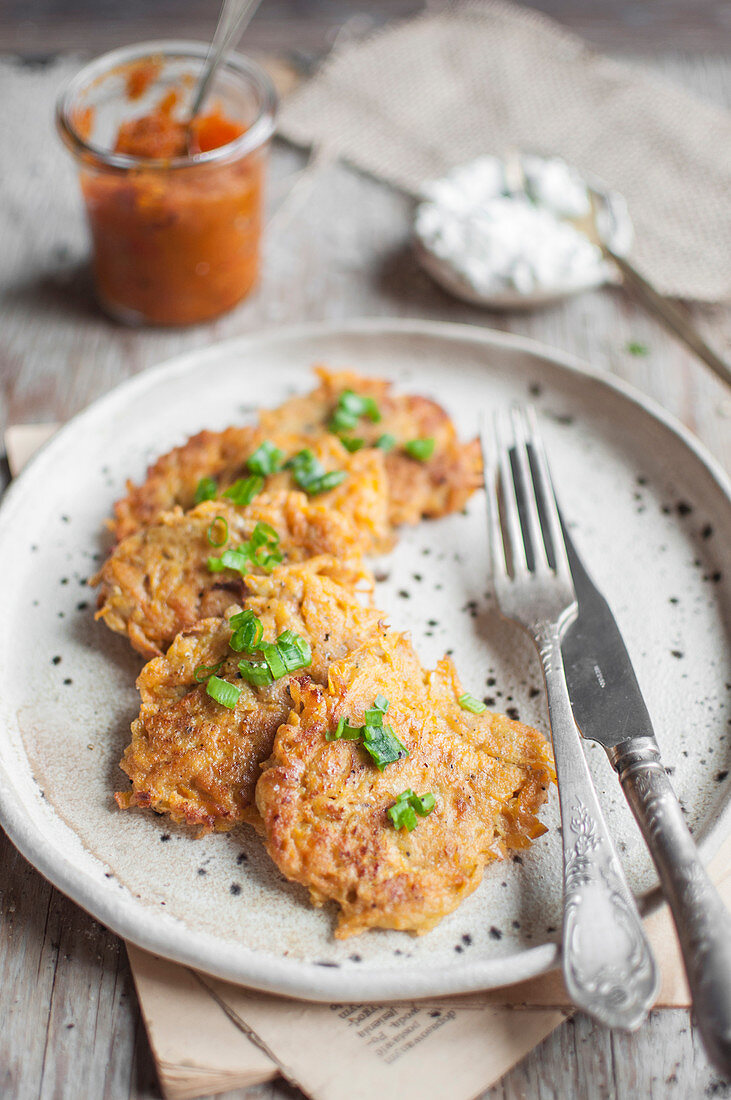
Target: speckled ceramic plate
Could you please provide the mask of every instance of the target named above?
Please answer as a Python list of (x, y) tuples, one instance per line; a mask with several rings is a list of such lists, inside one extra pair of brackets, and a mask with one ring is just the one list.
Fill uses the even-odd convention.
[[(631, 390), (530, 341), (472, 327), (415, 322), (375, 321), (333, 326), (320, 325), (249, 337), (192, 353), (137, 377), (88, 408), (58, 433), (10, 489), (0, 511), (0, 729), (0, 804), (3, 825), (21, 852), (52, 882), (112, 929), (140, 946), (235, 982), (306, 998), (349, 1001), (441, 995), (497, 986), (537, 974), (555, 965), (561, 914), (560, 847), (555, 793), (543, 815), (549, 831), (526, 855), (488, 868), (482, 887), (426, 937), (374, 931), (343, 943), (332, 939), (333, 913), (310, 908), (304, 890), (281, 879), (251, 829), (196, 840), (152, 813), (118, 811), (111, 795), (127, 783), (117, 765), (136, 711), (134, 680), (140, 661), (123, 640), (92, 620), (93, 595), (84, 584), (103, 553), (102, 523), (128, 477), (140, 479), (149, 460), (202, 427), (221, 428), (310, 385), (309, 365), (320, 360), (392, 378), (397, 385), (434, 395), (450, 409), (463, 433), (475, 432), (478, 411), (518, 399), (536, 403), (565, 511), (580, 549), (620, 623), (689, 823), (708, 857), (724, 834), (730, 790), (727, 711), (731, 522), (728, 485), (719, 469), (682, 428)], [(426, 662), (452, 650), (465, 685), (496, 708), (547, 729), (538, 663), (527, 639), (495, 614), (487, 578), (482, 496), (477, 494), (464, 514), (406, 531), (395, 553), (381, 564), (378, 597), (396, 627), (411, 629)], [(655, 879), (648, 856), (600, 748), (588, 748), (589, 757), (633, 888), (650, 906)]]

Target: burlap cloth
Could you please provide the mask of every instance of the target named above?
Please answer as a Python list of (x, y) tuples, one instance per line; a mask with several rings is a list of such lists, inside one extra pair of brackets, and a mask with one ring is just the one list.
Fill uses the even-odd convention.
[(408, 192), (416, 193), (421, 183), (483, 152), (501, 154), (511, 148), (558, 154), (584, 172), (592, 173), (626, 196), (637, 234), (632, 260), (662, 294), (710, 302), (731, 299), (731, 115), (638, 68), (608, 60), (543, 15), (497, 0), (455, 4), (335, 49), (316, 76), (284, 102), (279, 133), (297, 144), (320, 147)]

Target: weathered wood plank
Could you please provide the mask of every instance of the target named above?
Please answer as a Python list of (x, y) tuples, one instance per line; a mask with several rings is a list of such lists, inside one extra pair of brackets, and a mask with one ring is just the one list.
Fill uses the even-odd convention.
[[(99, 5), (98, 0), (8, 0), (0, 9), (0, 50), (10, 50), (42, 57), (51, 52), (74, 50), (81, 44), (98, 53), (129, 42), (168, 37), (208, 39), (217, 16), (219, 0), (129, 0), (123, 6)], [(525, 5), (542, 11), (604, 50), (629, 48), (647, 54), (674, 48), (715, 53), (729, 51), (731, 33), (725, 0), (607, 0), (603, 3), (588, 3), (584, 0), (526, 0)], [(352, 20), (360, 29), (416, 13), (423, 5), (415, 0), (356, 0), (308, 0), (306, 8), (295, 0), (268, 0), (247, 31), (248, 48), (268, 52), (290, 52), (293, 48), (312, 56), (326, 49), (343, 23)]]

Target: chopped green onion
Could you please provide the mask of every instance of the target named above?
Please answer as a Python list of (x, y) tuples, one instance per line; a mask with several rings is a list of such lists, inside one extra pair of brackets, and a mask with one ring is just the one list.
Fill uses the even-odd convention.
[[(224, 546), (228, 540), (229, 529), (227, 520), (223, 516), (217, 515), (208, 527), (207, 535), (208, 543), (217, 548)], [(221, 538), (216, 539), (215, 532), (217, 525), (221, 532)]]
[(649, 355), (649, 347), (641, 342), (631, 341), (626, 345), (626, 349), (632, 356), (643, 357)]
[(248, 609), (233, 616), (230, 621), (233, 631), (229, 644), (236, 652), (258, 650), (260, 654), (256, 659), (239, 662), (239, 669), (243, 678), (256, 686), (268, 685), (286, 674), (309, 666), (312, 662), (311, 647), (306, 639), (290, 630), (283, 631), (274, 643), (262, 641), (263, 628), (260, 620)]
[(195, 668), (193, 675), (196, 682), (200, 683), (207, 679), (212, 675), (218, 672), (225, 662), (226, 661), (222, 660), (213, 666), (208, 666), (200, 665)]
[(482, 713), (487, 709), (485, 703), (477, 699), (468, 693), (466, 693), (459, 697), (458, 701), (461, 708), (476, 714)]
[(239, 670), (243, 679), (253, 686), (257, 687), (266, 686), (273, 682), (273, 678), (270, 670), (266, 663), (262, 661), (249, 661), (241, 660), (238, 665)]
[(218, 490), (217, 482), (212, 477), (204, 477), (199, 480), (194, 495), (194, 504), (197, 505), (205, 501), (213, 499), (216, 497)]
[(431, 793), (427, 793), (421, 796), (412, 795), (409, 800), (412, 806), (421, 817), (428, 816), (434, 808), (435, 804), (435, 796)]
[(392, 763), (409, 755), (406, 747), (390, 726), (383, 726), (383, 716), (389, 705), (388, 700), (382, 695), (378, 695), (373, 708), (366, 709), (364, 725), (359, 727), (351, 726), (347, 718), (341, 717), (334, 733), (326, 733), (326, 740), (331, 741), (340, 739), (361, 740), (365, 749), (369, 753), (379, 770), (383, 771), (387, 764)]
[(417, 822), (416, 813), (423, 817), (431, 813), (435, 805), (435, 798), (433, 794), (427, 793), (418, 797), (411, 789), (407, 789), (398, 796), (393, 806), (388, 809), (387, 813), (396, 829), (404, 827), (411, 832), (416, 826)]
[(214, 675), (212, 675), (208, 680), (206, 688), (207, 694), (217, 702), (229, 709), (234, 710), (241, 694), (242, 689), (233, 684)]
[(312, 662), (311, 648), (306, 639), (292, 631), (288, 630), (281, 633), (278, 638), (276, 644), (280, 656), (285, 665), (288, 672), (292, 672), (304, 667), (309, 667)]
[(261, 492), (264, 487), (264, 477), (254, 474), (249, 477), (236, 480), (222, 495), (226, 498), (231, 500), (236, 506), (246, 506), (250, 505), (256, 496)]
[(344, 481), (347, 475), (344, 471), (334, 471), (326, 472), (316, 455), (310, 449), (303, 449), (291, 458), (285, 465), (292, 470), (293, 477), (298, 486), (311, 495), (323, 493), (332, 489)]
[(283, 552), (277, 548), (280, 541), (279, 535), (269, 524), (258, 522), (255, 526), (250, 539), (236, 548), (227, 550), (218, 558), (212, 557), (208, 558), (208, 567), (211, 572), (220, 572), (227, 567), (245, 574), (252, 567), (259, 567), (269, 572), (283, 560)]
[(327, 741), (340, 740), (338, 739), (349, 740), (360, 740), (363, 732), (363, 727), (359, 727), (351, 726), (347, 718), (343, 716), (339, 720), (335, 731), (326, 733), (325, 737)]
[(363, 438), (355, 437), (340, 436), (340, 441), (349, 453), (353, 453), (361, 449), (365, 446), (365, 441)]
[(387, 812), (394, 826), (398, 830), (405, 827), (410, 833), (416, 827), (417, 823), (416, 813), (409, 803), (407, 798), (405, 801), (400, 798), (389, 808)]
[(252, 651), (258, 648), (263, 635), (263, 627), (261, 622), (251, 610), (247, 609), (232, 616), (229, 622), (233, 632), (229, 644), (235, 652)]
[(306, 492), (310, 495), (318, 495), (330, 491), (338, 486), (345, 480), (347, 475), (345, 471), (331, 471), (323, 474), (322, 476), (311, 481), (307, 487)]
[(340, 395), (338, 401), (338, 408), (358, 418), (367, 417), (373, 422), (378, 422), (382, 419), (376, 401), (372, 396), (365, 396), (358, 394), (351, 390), (345, 390)]
[(274, 567), (283, 560), (283, 552), (277, 548), (281, 538), (271, 525), (258, 521), (253, 531), (250, 539), (246, 545), (252, 564), (261, 567), (267, 572), (271, 572)]
[(393, 449), (397, 442), (396, 437), (389, 433), (384, 433), (375, 441), (375, 447), (384, 451), (387, 452)]
[(356, 428), (358, 421), (358, 417), (341, 408), (337, 408), (330, 419), (328, 426), (334, 433), (339, 433), (352, 430)]
[(436, 443), (434, 437), (426, 437), (424, 438), (419, 438), (405, 442), (404, 449), (409, 456), (419, 461), (426, 461), (430, 458), (434, 451)]
[(220, 572), (227, 568), (243, 573), (248, 572), (250, 567), (247, 553), (243, 547), (227, 550), (219, 557), (208, 557), (208, 569), (212, 572)]
[(287, 673), (287, 667), (281, 656), (277, 645), (272, 643), (262, 643), (259, 648), (270, 671), (274, 680), (279, 679)]
[(395, 762), (408, 756), (408, 751), (403, 743), (390, 726), (379, 726), (365, 725), (363, 733), (363, 741), (364, 747), (371, 757), (379, 770), (383, 771), (388, 764)]
[(284, 453), (269, 441), (265, 440), (252, 454), (248, 459), (246, 465), (251, 473), (263, 476), (267, 476), (275, 473), (281, 468), (284, 457)]

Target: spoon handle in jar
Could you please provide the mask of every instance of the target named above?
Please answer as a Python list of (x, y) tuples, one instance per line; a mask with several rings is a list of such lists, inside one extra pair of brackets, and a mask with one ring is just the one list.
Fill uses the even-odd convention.
[(191, 120), (199, 113), (209, 90), (213, 78), (222, 59), (235, 44), (258, 7), (261, 0), (224, 0), (218, 22), (204, 66), (190, 113)]

